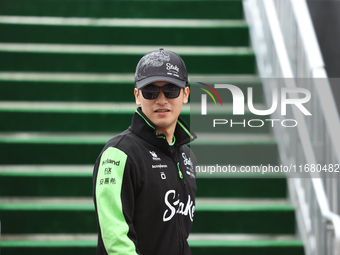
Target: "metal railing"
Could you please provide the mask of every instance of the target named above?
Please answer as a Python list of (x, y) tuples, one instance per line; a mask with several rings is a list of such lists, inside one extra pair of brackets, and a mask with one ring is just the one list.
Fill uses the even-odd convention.
[[(244, 0), (243, 4), (246, 18), (250, 28), (251, 38), (257, 61), (258, 69), (263, 82), (266, 103), (271, 106), (271, 91), (275, 88), (287, 87), (292, 88), (306, 88), (314, 96), (309, 102), (303, 105), (312, 112), (312, 116), (305, 115), (295, 107), (288, 108), (285, 116), (274, 113), (272, 117), (279, 120), (290, 119), (296, 120), (298, 124), (295, 128), (285, 128), (279, 125), (275, 126), (273, 130), (278, 144), (282, 164), (300, 166), (327, 166), (340, 164), (340, 122), (312, 24), (308, 9), (305, 0)], [(340, 255), (340, 206), (339, 202), (340, 186), (340, 173), (320, 171), (315, 167), (312, 173), (310, 168), (306, 175), (289, 175), (288, 181), (290, 197), (296, 209), (298, 230), (304, 244), (306, 255)], [(300, 98), (298, 94), (290, 94), (290, 98)]]

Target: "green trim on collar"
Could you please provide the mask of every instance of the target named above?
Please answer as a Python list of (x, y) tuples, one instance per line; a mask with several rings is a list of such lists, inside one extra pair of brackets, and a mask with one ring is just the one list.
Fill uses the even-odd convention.
[[(139, 116), (143, 118), (146, 123), (152, 128), (155, 129), (156, 133), (156, 136), (159, 138), (164, 138), (165, 140), (165, 137), (161, 136), (157, 136), (159, 135), (157, 129), (147, 121), (147, 119), (137, 110), (134, 112), (138, 113)], [(195, 139), (194, 138), (191, 134), (179, 120), (177, 120), (177, 122), (182, 128), (190, 137), (191, 139)], [(175, 136), (173, 136), (174, 140), (174, 142), (168, 145), (173, 146), (175, 142)]]
[(173, 136), (173, 142), (168, 144), (170, 145), (168, 146), (173, 146), (175, 144), (176, 140), (175, 136)]
[(150, 124), (144, 117), (141, 113), (140, 114), (138, 110), (136, 110), (136, 114), (137, 112), (144, 120), (151, 128), (155, 129), (155, 127)]
[(184, 126), (180, 121), (177, 121), (177, 122), (183, 129), (190, 137), (191, 139), (195, 139), (194, 138), (191, 134)]
[[(138, 112), (138, 110), (134, 111), (139, 114), (144, 120), (151, 128), (155, 129), (156, 133), (157, 137), (158, 136), (158, 132), (155, 127), (150, 124), (144, 117), (141, 113)], [(158, 138), (160, 138), (159, 136)]]

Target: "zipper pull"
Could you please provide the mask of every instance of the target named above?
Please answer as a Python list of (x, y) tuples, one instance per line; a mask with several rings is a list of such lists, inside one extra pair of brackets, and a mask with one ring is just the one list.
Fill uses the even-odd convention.
[(177, 162), (177, 166), (180, 179), (183, 179), (183, 176), (179, 166), (179, 162)]

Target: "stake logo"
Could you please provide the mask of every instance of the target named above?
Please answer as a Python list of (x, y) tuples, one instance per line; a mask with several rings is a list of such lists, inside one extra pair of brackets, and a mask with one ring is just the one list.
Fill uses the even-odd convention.
[(192, 200), (190, 195), (188, 195), (188, 197), (187, 202), (182, 201), (177, 197), (176, 196), (176, 191), (174, 190), (168, 190), (165, 195), (164, 199), (165, 205), (166, 203), (167, 208), (164, 212), (163, 217), (163, 222), (165, 222), (169, 221), (174, 217), (176, 213), (184, 216), (188, 216), (192, 222), (194, 217), (195, 205), (193, 200)]
[[(280, 100), (281, 115), (286, 115), (287, 109), (286, 111), (287, 105), (292, 105), (298, 108), (304, 115), (311, 116), (312, 114), (307, 110), (303, 104), (308, 102), (311, 98), (311, 92), (304, 88), (290, 88), (284, 87), (280, 88), (280, 97), (279, 94), (279, 89), (276, 87), (272, 89), (272, 106), (266, 110), (255, 109), (253, 101), (253, 87), (247, 87), (247, 105), (250, 112), (256, 115), (262, 116), (274, 113), (277, 110), (279, 98)], [(241, 89), (234, 85), (228, 84), (215, 84), (214, 88), (206, 83), (198, 82), (211, 90), (216, 95), (222, 107), (222, 101), (219, 95), (215, 89), (226, 89), (230, 91), (232, 95), (232, 99), (233, 115), (244, 115), (245, 98)], [(208, 94), (213, 99), (216, 107), (217, 104), (215, 99), (211, 92), (204, 88), (199, 88), (207, 93), (205, 94), (201, 94), (201, 115), (207, 115), (207, 95)], [(261, 127), (264, 125), (264, 121), (259, 119), (248, 120), (248, 126), (253, 127)], [(286, 127), (294, 127), (297, 125), (297, 121), (292, 119), (286, 119), (281, 122), (281, 124)], [(218, 124), (227, 124), (229, 121), (225, 119), (214, 119), (213, 126), (214, 127)], [(265, 119), (272, 123), (272, 128), (274, 125), (274, 121), (279, 121), (279, 119)], [(283, 124), (288, 121), (293, 121), (294, 125), (286, 126)], [(234, 122), (234, 124), (241, 124), (245, 127), (246, 123), (245, 120), (242, 122)], [(260, 125), (251, 125), (252, 122), (260, 122)], [(292, 95), (297, 98), (288, 98), (288, 95)], [(233, 123), (231, 119), (230, 122), (232, 127)], [(304, 94), (304, 97), (300, 97), (301, 94)]]

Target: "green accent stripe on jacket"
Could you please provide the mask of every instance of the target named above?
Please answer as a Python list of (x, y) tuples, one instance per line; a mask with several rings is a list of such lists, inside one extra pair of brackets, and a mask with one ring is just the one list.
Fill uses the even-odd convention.
[(121, 193), (124, 171), (127, 158), (127, 155), (123, 152), (116, 148), (110, 147), (104, 151), (101, 158), (96, 183), (96, 197), (98, 216), (103, 243), (108, 254), (117, 254), (136, 255), (136, 248), (133, 242), (127, 236), (129, 229), (128, 224), (126, 223), (122, 208)]

